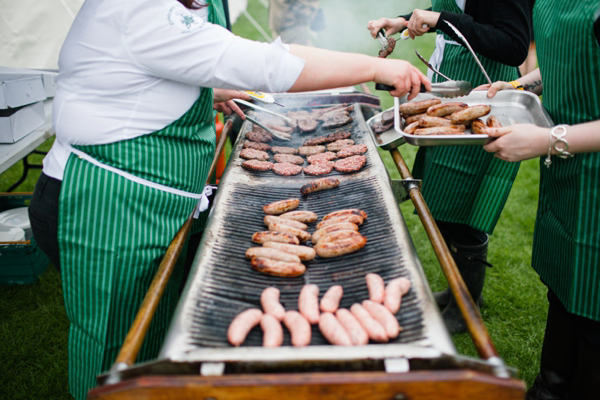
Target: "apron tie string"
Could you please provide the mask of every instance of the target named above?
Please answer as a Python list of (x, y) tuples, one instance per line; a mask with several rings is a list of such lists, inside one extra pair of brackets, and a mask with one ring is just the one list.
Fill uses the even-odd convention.
[(196, 209), (193, 216), (194, 219), (198, 219), (200, 213), (206, 211), (209, 207), (210, 203), (209, 198), (212, 194), (214, 189), (215, 190), (219, 187), (211, 185), (206, 185), (203, 190)]

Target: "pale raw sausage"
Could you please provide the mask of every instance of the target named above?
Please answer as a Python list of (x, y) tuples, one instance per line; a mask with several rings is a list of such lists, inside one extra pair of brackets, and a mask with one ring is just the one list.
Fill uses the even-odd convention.
[(365, 278), (369, 294), (369, 299), (374, 302), (383, 303), (385, 296), (385, 286), (384, 281), (382, 277), (374, 273), (370, 273), (365, 276)]
[(410, 288), (410, 281), (406, 278), (400, 277), (389, 281), (385, 289), (385, 293), (384, 306), (394, 314), (395, 314), (400, 310), (401, 304), (401, 300), (402, 296), (408, 292)]
[(311, 338), (311, 327), (309, 323), (299, 312), (291, 310), (286, 312), (283, 322), (291, 334), (291, 342), (293, 346), (298, 347), (306, 346), (310, 344)]
[(320, 308), (322, 312), (335, 313), (339, 306), (339, 304), (343, 295), (343, 287), (340, 285), (334, 285), (329, 288), (325, 293), (322, 298), (320, 302)]
[(260, 299), (261, 305), (265, 313), (273, 316), (279, 320), (283, 320), (285, 314), (285, 310), (279, 301), (280, 293), (279, 289), (273, 287), (269, 287), (264, 289), (261, 295)]
[(364, 345), (368, 344), (369, 336), (358, 320), (356, 318), (348, 309), (341, 308), (336, 311), (336, 316), (338, 320), (346, 330), (350, 336), (353, 345)]
[(273, 316), (269, 314), (263, 314), (260, 322), (261, 328), (263, 332), (263, 347), (272, 348), (281, 346), (283, 342), (283, 329), (280, 321)]
[(246, 337), (251, 330), (260, 323), (263, 314), (261, 310), (253, 308), (254, 309), (248, 309), (239, 314), (232, 320), (227, 333), (228, 341), (234, 346), (240, 346), (244, 342)]
[(353, 304), (350, 309), (351, 312), (356, 318), (367, 333), (370, 339), (375, 341), (382, 342), (387, 342), (389, 339), (385, 330), (383, 326), (372, 317), (370, 313), (366, 310), (359, 304)]
[(309, 285), (304, 285), (300, 292), (298, 300), (298, 311), (312, 324), (317, 324), (319, 320), (319, 302), (318, 298), (319, 294), (319, 286), (312, 284), (307, 284)]
[(320, 315), (319, 324), (319, 328), (324, 337), (333, 345), (349, 346), (353, 344), (352, 343), (350, 336), (341, 323), (337, 319), (334, 314), (328, 313), (324, 313)]
[(387, 335), (391, 339), (396, 338), (401, 330), (400, 326), (397, 320), (393, 314), (387, 308), (380, 304), (369, 300), (364, 300), (362, 303), (363, 307), (370, 313), (373, 318), (383, 326)]

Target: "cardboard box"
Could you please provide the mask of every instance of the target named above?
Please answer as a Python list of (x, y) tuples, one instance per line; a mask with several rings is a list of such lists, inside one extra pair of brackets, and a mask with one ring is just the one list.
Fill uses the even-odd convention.
[(58, 70), (40, 69), (34, 69), (16, 68), (0, 66), (0, 75), (4, 74), (25, 75), (29, 75), (42, 76), (43, 84), (47, 97), (50, 98), (54, 97), (56, 92), (56, 78), (58, 74)]
[(0, 109), (15, 108), (45, 100), (47, 98), (43, 82), (42, 75), (14, 74), (0, 74)]
[(44, 124), (45, 122), (44, 101), (17, 108), (5, 109), (0, 109), (0, 143), (13, 143), (30, 133)]

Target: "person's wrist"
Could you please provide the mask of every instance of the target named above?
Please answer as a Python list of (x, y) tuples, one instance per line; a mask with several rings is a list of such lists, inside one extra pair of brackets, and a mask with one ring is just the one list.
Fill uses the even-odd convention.
[(515, 81), (507, 82), (516, 90), (524, 90), (524, 86), (517, 80), (513, 80)]

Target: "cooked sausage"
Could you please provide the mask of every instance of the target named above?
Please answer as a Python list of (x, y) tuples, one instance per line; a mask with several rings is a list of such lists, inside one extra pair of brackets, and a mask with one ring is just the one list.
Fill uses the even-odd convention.
[(370, 273), (365, 276), (366, 282), (370, 300), (379, 303), (383, 303), (385, 296), (385, 286), (383, 278), (377, 274)]
[(294, 228), (299, 229), (305, 230), (309, 228), (308, 227), (307, 225), (301, 222), (289, 219), (282, 218), (277, 216), (270, 215), (266, 215), (263, 220), (265, 225), (269, 225), (273, 223), (278, 223), (287, 225)]
[(280, 215), (281, 218), (293, 220), (302, 222), (307, 223), (311, 223), (317, 221), (318, 217), (316, 213), (309, 211), (292, 211)]
[(335, 178), (331, 178), (327, 177), (328, 178), (323, 178), (315, 180), (306, 184), (301, 187), (300, 191), (302, 195), (308, 195), (308, 194), (337, 187), (338, 187), (340, 183), (339, 179)]
[(452, 125), (452, 122), (447, 119), (439, 117), (429, 116), (425, 116), (419, 120), (419, 126), (424, 128), (442, 126), (448, 126)]
[(439, 117), (443, 117), (452, 114), (456, 112), (467, 108), (469, 106), (465, 103), (461, 102), (447, 102), (443, 103), (430, 107), (427, 111), (427, 115), (432, 116)]
[(343, 287), (340, 285), (334, 285), (329, 288), (325, 293), (322, 298), (320, 302), (320, 308), (322, 312), (327, 312), (334, 313), (338, 309), (341, 299), (343, 295)]
[(385, 293), (384, 306), (394, 314), (395, 314), (400, 310), (401, 304), (401, 300), (402, 296), (408, 292), (410, 288), (410, 281), (404, 277), (400, 277), (389, 281), (385, 289)]
[(471, 124), (471, 128), (474, 134), (486, 134), (486, 130), (487, 128), (486, 126), (481, 119), (474, 119)]
[(295, 236), (286, 233), (273, 231), (264, 231), (260, 232), (253, 233), (252, 240), (255, 243), (262, 244), (266, 242), (278, 242), (283, 243), (294, 244), (298, 245), (300, 243), (299, 239)]
[(320, 239), (324, 236), (330, 233), (341, 230), (352, 230), (357, 231), (359, 230), (357, 225), (352, 223), (346, 222), (343, 222), (335, 224), (326, 226), (318, 230), (312, 234), (312, 243), (317, 244)]
[(353, 345), (349, 334), (344, 327), (332, 313), (323, 313), (320, 317), (318, 324), (319, 324), (319, 328), (324, 337), (333, 345), (349, 346)]
[(273, 260), (290, 262), (299, 263), (301, 262), (300, 258), (296, 255), (287, 253), (283, 251), (271, 248), (259, 247), (252, 247), (247, 250), (245, 254), (246, 258), (251, 259), (256, 257), (267, 258)]
[(354, 304), (350, 307), (350, 311), (367, 333), (370, 339), (375, 341), (382, 342), (387, 342), (389, 339), (386, 331), (383, 326), (372, 317), (370, 313), (359, 304)]
[(283, 224), (279, 223), (273, 223), (269, 225), (269, 231), (273, 231), (286, 233), (297, 237), (301, 242), (305, 242), (311, 240), (311, 234), (303, 230), (294, 228), (288, 225)]
[(304, 285), (300, 292), (298, 300), (298, 309), (301, 314), (312, 324), (317, 324), (319, 320), (319, 302), (318, 298), (319, 294), (319, 287), (314, 284), (308, 284)]
[(427, 115), (427, 113), (422, 113), (418, 114), (409, 116), (405, 116), (405, 124), (408, 125), (413, 124), (411, 123), (417, 122), (423, 117)]
[(417, 114), (424, 113), (431, 107), (441, 103), (441, 100), (437, 99), (430, 99), (432, 100), (415, 101), (403, 103), (399, 107), (400, 112), (405, 115), (413, 115)]
[(486, 122), (486, 124), (488, 127), (497, 128), (502, 127), (502, 124), (501, 124), (499, 119), (495, 116), (489, 116)]
[(296, 255), (303, 261), (308, 261), (314, 259), (316, 255), (316, 253), (314, 249), (310, 247), (291, 244), (282, 243), (278, 242), (263, 242), (263, 247), (276, 249), (281, 250), (288, 253)]
[(387, 336), (391, 339), (396, 338), (401, 330), (400, 326), (396, 318), (387, 308), (380, 304), (369, 300), (364, 300), (362, 303), (363, 307), (370, 313), (373, 318), (383, 326), (386, 332)]
[(419, 121), (416, 121), (407, 126), (405, 126), (404, 131), (405, 134), (410, 134), (412, 135), (419, 127)]
[(460, 134), (464, 134), (466, 127), (463, 125), (449, 125), (451, 126), (446, 126), (427, 128), (421, 128), (415, 130), (414, 135), (439, 135)]
[(318, 243), (314, 247), (317, 254), (318, 255), (323, 258), (331, 258), (336, 257), (355, 252), (363, 248), (368, 240), (365, 237), (361, 236), (359, 237), (355, 237), (343, 239), (337, 241), (325, 243)]
[(350, 337), (351, 341), (353, 345), (364, 345), (368, 344), (369, 336), (358, 320), (356, 318), (349, 310), (343, 308), (339, 308), (335, 314), (338, 320), (346, 330)]
[(300, 200), (298, 199), (287, 199), (285, 200), (277, 201), (266, 205), (262, 207), (265, 214), (274, 215), (279, 215), (297, 208), (299, 204)]
[(285, 310), (279, 301), (280, 293), (279, 289), (273, 287), (269, 287), (264, 289), (261, 295), (260, 299), (261, 305), (265, 313), (273, 316), (279, 320), (283, 320), (285, 314)]
[(336, 231), (328, 234), (320, 238), (318, 242), (319, 244), (335, 242), (344, 239), (355, 238), (359, 238), (363, 236), (359, 232), (352, 230), (339, 230), (341, 231)]
[(227, 333), (228, 341), (234, 346), (240, 346), (244, 342), (247, 335), (256, 325), (260, 323), (263, 314), (261, 310), (254, 308), (248, 309), (239, 314), (232, 320)]
[(340, 216), (352, 214), (360, 215), (361, 216), (366, 220), (368, 216), (367, 213), (361, 210), (357, 209), (342, 209), (344, 210), (340, 210), (332, 212), (324, 216), (323, 220), (331, 219)]
[(286, 312), (283, 322), (291, 334), (291, 342), (293, 346), (298, 347), (306, 346), (310, 344), (311, 338), (311, 327), (309, 323), (299, 312), (291, 310)]
[(476, 105), (456, 112), (451, 115), (451, 120), (453, 124), (461, 124), (467, 121), (476, 119), (486, 115), (490, 113), (491, 109), (490, 105)]
[(352, 214), (346, 215), (340, 215), (333, 218), (328, 219), (321, 222), (316, 226), (317, 230), (329, 225), (331, 225), (343, 222), (348, 222), (353, 223), (359, 226), (363, 224), (364, 220), (363, 216)]
[(253, 269), (264, 274), (272, 276), (289, 277), (296, 277), (304, 274), (307, 268), (301, 263), (294, 263), (282, 261), (278, 261), (265, 258), (258, 257), (252, 259), (251, 262)]
[(283, 329), (280, 321), (273, 316), (269, 314), (263, 314), (263, 315), (260, 321), (261, 328), (263, 332), (263, 347), (272, 348), (281, 346), (283, 343)]

